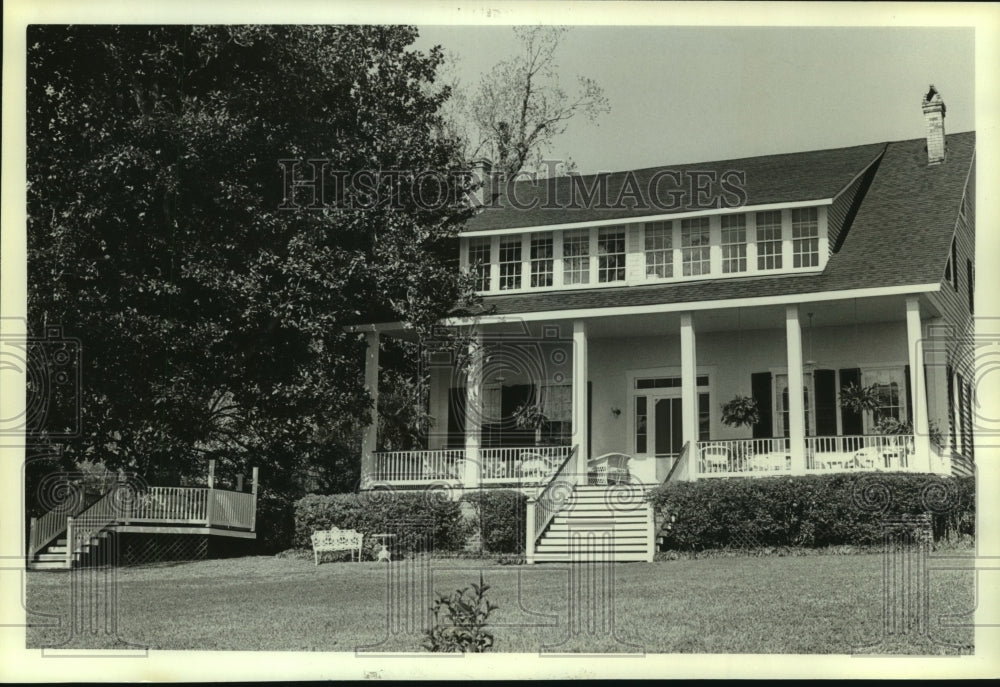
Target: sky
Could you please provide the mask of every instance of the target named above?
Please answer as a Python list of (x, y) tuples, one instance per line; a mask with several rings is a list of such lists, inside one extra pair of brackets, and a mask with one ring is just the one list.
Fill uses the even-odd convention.
[[(550, 159), (574, 159), (581, 174), (827, 148), (922, 137), (925, 133), (920, 104), (929, 84), (934, 83), (947, 105), (946, 132), (974, 131), (974, 31), (968, 28), (576, 26), (565, 36), (557, 54), (561, 83), (570, 87), (578, 74), (593, 78), (603, 87), (612, 109), (595, 124), (578, 117), (549, 149)], [(426, 49), (437, 43), (453, 56), (456, 74), (464, 85), (475, 86), (495, 63), (513, 54), (517, 48), (510, 26), (423, 26), (415, 48)]]

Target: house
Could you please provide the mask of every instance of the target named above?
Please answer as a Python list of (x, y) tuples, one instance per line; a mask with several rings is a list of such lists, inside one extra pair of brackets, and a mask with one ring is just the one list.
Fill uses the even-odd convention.
[[(430, 415), (438, 420), (421, 451), (380, 451), (373, 424), (363, 443), (363, 486), (421, 487), (442, 482), (457, 490), (515, 486), (538, 498), (529, 507), (528, 560), (564, 560), (575, 509), (628, 527), (613, 526), (615, 559), (651, 557), (652, 517), (642, 506), (613, 508), (610, 500), (631, 498), (619, 489), (626, 483), (640, 490), (669, 481), (867, 471), (968, 474), (973, 461), (971, 363), (974, 303), (975, 132), (945, 135), (945, 104), (933, 85), (921, 103), (927, 130), (922, 138), (832, 149), (652, 168), (590, 177), (565, 177), (511, 185), (467, 224), (460, 236), (461, 268), (474, 273), (483, 310), (443, 323), (468, 339), (467, 356), (430, 356)], [(376, 394), (379, 337), (407, 336), (405, 324), (368, 324), (367, 385)], [(742, 427), (723, 423), (724, 404), (738, 402), (757, 408)], [(867, 405), (847, 402), (858, 389), (867, 389)]]

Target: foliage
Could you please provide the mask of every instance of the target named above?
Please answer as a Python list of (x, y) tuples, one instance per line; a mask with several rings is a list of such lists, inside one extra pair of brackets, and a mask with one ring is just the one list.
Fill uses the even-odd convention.
[(462, 500), (472, 505), (474, 512), (474, 525), (480, 533), (483, 549), (491, 553), (506, 553), (515, 554), (524, 552), (526, 540), (526, 519), (527, 497), (518, 491), (512, 490), (481, 490), (465, 495)]
[(449, 103), (452, 113), (449, 124), (452, 135), (465, 141), (468, 159), (488, 158), (494, 169), (512, 178), (529, 165), (538, 166), (552, 141), (565, 131), (570, 121), (580, 114), (592, 123), (611, 109), (602, 89), (592, 78), (576, 76), (577, 87), (571, 93), (560, 85), (555, 54), (568, 28), (534, 26), (513, 28), (520, 50), (519, 54), (498, 63), (483, 77), (474, 93), (468, 94), (457, 88), (458, 96)]
[(458, 502), (445, 498), (433, 491), (419, 492), (376, 492), (358, 494), (308, 495), (296, 502), (294, 515), (295, 527), (293, 541), (287, 542), (283, 548), (295, 547), (310, 548), (312, 532), (334, 528), (358, 530), (368, 540), (372, 535), (386, 533), (395, 534), (394, 546), (405, 552), (426, 551), (430, 546), (435, 551), (456, 551), (461, 549), (467, 530)]
[(878, 390), (878, 385), (874, 384), (867, 386), (862, 386), (853, 382), (841, 388), (840, 397), (840, 406), (856, 413), (873, 412), (882, 406)]
[[(934, 513), (932, 522), (935, 538), (972, 534), (974, 529), (975, 485), (973, 478), (942, 478), (919, 474), (835, 474), (729, 480), (715, 479), (667, 484), (651, 491), (648, 497), (656, 509), (665, 546), (672, 549), (693, 550), (720, 548), (742, 543), (757, 546), (820, 546), (877, 544), (881, 542), (884, 523), (889, 520), (928, 511), (927, 502), (937, 494), (947, 493), (946, 507)], [(874, 507), (885, 496), (885, 509)]]
[[(449, 91), (435, 82), (442, 51), (413, 52), (416, 29), (403, 26), (32, 26), (27, 40), (28, 315), (32, 333), (56, 323), (82, 343), (81, 435), (65, 443), (67, 461), (100, 460), (110, 468), (135, 470), (152, 484), (176, 484), (186, 475), (203, 474), (208, 457), (239, 474), (261, 466), (261, 493), (289, 500), (316, 483), (325, 489), (354, 489), (358, 478), (358, 431), (371, 420), (371, 402), (361, 383), (364, 344), (344, 326), (361, 321), (407, 320), (423, 332), (471, 292), (455, 267), (454, 238), (469, 212), (458, 180), (455, 143), (441, 136), (440, 108)], [(441, 172), (443, 205), (431, 209), (415, 201), (413, 176), (401, 177), (396, 202), (366, 206), (356, 193), (311, 202), (309, 187), (292, 193), (299, 208), (284, 208), (286, 187), (280, 160), (328, 160), (330, 170), (392, 169)], [(404, 354), (385, 357), (412, 375), (413, 361)], [(56, 433), (68, 419), (52, 412), (45, 429)], [(415, 382), (400, 377), (390, 383), (390, 391)], [(312, 178), (308, 168), (299, 168), (298, 179)]]
[(754, 398), (743, 396), (737, 396), (722, 406), (722, 422), (728, 426), (740, 427), (741, 426), (752, 426), (760, 420), (758, 405)]
[(425, 631), (424, 648), (432, 652), (447, 652), (480, 653), (490, 651), (494, 646), (494, 635), (484, 629), (488, 622), (489, 615), (499, 607), (485, 599), (485, 594), (491, 587), (484, 582), (481, 572), (479, 584), (472, 583), (470, 587), (459, 589), (449, 595), (439, 594), (431, 608), (434, 618), (433, 625)]

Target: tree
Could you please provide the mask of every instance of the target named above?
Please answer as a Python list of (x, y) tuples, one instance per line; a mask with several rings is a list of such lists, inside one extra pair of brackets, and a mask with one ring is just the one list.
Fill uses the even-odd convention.
[[(29, 326), (34, 332), (51, 323), (82, 342), (81, 434), (65, 443), (68, 457), (136, 470), (152, 481), (177, 480), (202, 472), (209, 456), (237, 472), (261, 465), (263, 490), (280, 495), (301, 489), (303, 475), (339, 476), (341, 489), (357, 481), (358, 459), (344, 450), (370, 416), (370, 400), (362, 387), (363, 342), (343, 329), (354, 322), (404, 320), (426, 329), (471, 292), (456, 270), (455, 235), (468, 214), (454, 141), (440, 135), (440, 107), (450, 93), (434, 81), (442, 51), (413, 52), (414, 28), (398, 26), (292, 26), (132, 27), (35, 25), (28, 29), (28, 226)], [(310, 203), (308, 188), (290, 208), (281, 160), (327, 160), (330, 171), (400, 170), (391, 203), (353, 187), (343, 189), (329, 202)], [(44, 430), (55, 433), (66, 420), (53, 413)], [(428, 185), (444, 204), (419, 202)]]
[(451, 102), (453, 124), (450, 130), (455, 136), (465, 136), (468, 159), (488, 158), (496, 169), (511, 178), (528, 166), (538, 166), (552, 141), (566, 130), (570, 121), (580, 115), (595, 123), (599, 116), (611, 109), (602, 89), (592, 78), (576, 76), (576, 88), (570, 92), (561, 87), (555, 54), (567, 29), (562, 27), (531, 26), (514, 28), (514, 33), (521, 47), (518, 54), (495, 65), (489, 73), (483, 76), (474, 94), (459, 93)]

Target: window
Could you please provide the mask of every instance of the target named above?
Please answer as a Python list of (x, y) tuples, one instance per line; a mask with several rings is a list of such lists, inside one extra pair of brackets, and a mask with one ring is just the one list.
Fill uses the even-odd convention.
[(782, 269), (782, 227), (780, 211), (758, 212), (756, 218), (756, 235), (758, 262), (758, 270)]
[(565, 232), (563, 238), (563, 246), (564, 284), (586, 284), (590, 282), (589, 255), (589, 230), (569, 231)]
[(793, 266), (797, 268), (802, 267), (814, 267), (819, 265), (819, 239), (818, 212), (817, 208), (792, 209)]
[[(666, 388), (681, 388), (682, 384), (680, 376), (673, 377), (658, 377), (636, 378), (635, 383), (635, 388), (640, 390), (643, 389)], [(700, 387), (709, 385), (709, 379), (707, 375), (701, 375), (696, 377), (696, 385)]]
[(522, 240), (519, 236), (505, 237), (500, 238), (499, 255), (500, 280), (499, 289), (504, 290), (517, 289), (521, 288), (521, 264)]
[(540, 441), (544, 440), (556, 444), (567, 444), (571, 443), (572, 427), (572, 388), (570, 384), (544, 384), (541, 388), (541, 409), (547, 421), (537, 432), (536, 439)]
[(669, 278), (673, 276), (672, 225), (669, 221), (645, 223), (645, 250), (646, 274), (647, 278)]
[[(789, 392), (787, 374), (775, 375), (776, 387), (778, 391), (776, 398), (778, 407), (776, 415), (779, 423), (777, 436), (790, 437), (789, 420)], [(803, 393), (805, 432), (806, 436), (811, 436), (815, 434), (811, 410), (813, 391), (813, 377), (811, 373), (803, 373)]]
[(609, 227), (599, 229), (598, 240), (598, 282), (604, 282), (625, 281), (625, 229), (621, 227)]
[(864, 370), (862, 376), (864, 386), (876, 385), (879, 402), (879, 407), (872, 412), (866, 414), (866, 432), (874, 433), (880, 420), (890, 418), (904, 423), (907, 419), (905, 395), (906, 382), (904, 368), (886, 368), (880, 369)]
[(744, 215), (723, 215), (721, 221), (722, 273), (734, 273), (745, 272), (747, 268), (746, 247), (746, 219)]
[(710, 246), (709, 219), (705, 217), (682, 220), (681, 232), (682, 266), (684, 276), (693, 276), (710, 273)]
[(553, 238), (551, 234), (532, 235), (530, 246), (531, 274), (531, 287), (537, 287), (553, 286)]
[(490, 287), (491, 265), (491, 238), (471, 238), (468, 247), (468, 262), (475, 279), (475, 290), (480, 291), (488, 291)]
[(647, 452), (647, 448), (648, 421), (647, 419), (647, 398), (644, 396), (637, 396), (635, 400), (636, 406), (636, 453), (642, 454)]

